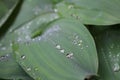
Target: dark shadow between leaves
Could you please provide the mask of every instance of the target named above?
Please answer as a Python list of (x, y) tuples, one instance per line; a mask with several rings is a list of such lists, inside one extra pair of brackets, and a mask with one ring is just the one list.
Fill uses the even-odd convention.
[(14, 22), (15, 21), (18, 14), (21, 8), (21, 6), (23, 2), (23, 0), (20, 0), (18, 4), (15, 9), (14, 9), (12, 13), (5, 23), (4, 23), (0, 29), (0, 40), (1, 40), (3, 36), (4, 38), (4, 36), (9, 29), (10, 27)]

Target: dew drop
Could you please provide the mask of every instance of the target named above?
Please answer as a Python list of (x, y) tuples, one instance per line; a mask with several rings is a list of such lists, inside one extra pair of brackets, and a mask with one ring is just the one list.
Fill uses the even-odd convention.
[(25, 59), (26, 57), (27, 56), (23, 55), (22, 54), (21, 59)]
[(57, 13), (59, 11), (57, 9), (53, 9), (55, 10), (53, 11)]
[(10, 46), (13, 46), (13, 43), (11, 41)]
[(0, 56), (0, 61), (7, 61), (9, 57), (9, 54), (5, 54), (7, 55)]
[(23, 41), (22, 40), (20, 37), (16, 40), (19, 42)]
[(117, 58), (118, 56), (119, 58), (120, 54), (117, 54)]
[(69, 5), (68, 8), (69, 9), (75, 8), (74, 7), (73, 5)]
[(81, 18), (79, 16), (75, 16), (77, 17), (75, 18), (79, 20)]
[(56, 45), (57, 50), (58, 49), (61, 49), (61, 46), (60, 45)]
[(27, 68), (27, 71), (31, 71), (31, 68)]
[(60, 52), (63, 53), (66, 51), (63, 49), (61, 49)]
[(84, 41), (81, 40), (78, 42), (82, 43)]
[(117, 63), (115, 63), (113, 67), (113, 71), (116, 72), (118, 72), (120, 69), (120, 65)]
[(88, 46), (89, 45), (85, 46), (88, 47)]
[(77, 43), (77, 41), (75, 40), (73, 40), (73, 44), (76, 45)]
[(67, 58), (72, 58), (73, 57), (73, 53), (69, 53), (67, 54), (66, 55)]
[(77, 44), (80, 46), (81, 46), (81, 43)]
[(76, 15), (75, 14), (71, 14), (72, 17), (76, 17)]

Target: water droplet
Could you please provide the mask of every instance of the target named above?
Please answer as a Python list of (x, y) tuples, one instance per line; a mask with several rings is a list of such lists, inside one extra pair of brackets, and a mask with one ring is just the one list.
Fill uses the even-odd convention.
[(16, 40), (19, 42), (23, 41), (22, 40), (20, 37)]
[(11, 41), (10, 46), (13, 46), (13, 43)]
[(66, 51), (63, 49), (61, 49), (60, 52), (63, 53)]
[(75, 40), (73, 40), (73, 44), (76, 45), (77, 43), (77, 41)]
[(67, 54), (66, 55), (67, 58), (72, 58), (73, 57), (73, 53), (69, 53)]
[(117, 54), (117, 58), (118, 56), (119, 58), (120, 54)]
[(27, 68), (27, 71), (31, 71), (31, 68)]
[(81, 43), (77, 44), (80, 46), (81, 46)]
[(7, 55), (0, 56), (0, 61), (7, 61), (9, 57), (9, 54), (5, 54)]
[(75, 18), (79, 20), (81, 18), (79, 16), (75, 16), (77, 17)]
[(82, 43), (84, 41), (81, 40), (78, 42)]
[(113, 71), (116, 72), (118, 72), (120, 69), (120, 67), (118, 63), (115, 63), (113, 67)]
[(88, 47), (88, 46), (89, 45), (85, 46)]
[(57, 50), (58, 49), (61, 49), (61, 46), (60, 45), (56, 45)]
[(57, 13), (59, 11), (57, 9), (53, 9), (55, 10), (53, 11)]
[(27, 56), (23, 55), (22, 54), (21, 59), (25, 59), (26, 57)]
[(68, 8), (69, 9), (75, 8), (74, 7), (73, 5), (69, 5)]
[(71, 14), (72, 17), (76, 17), (76, 15), (75, 14)]

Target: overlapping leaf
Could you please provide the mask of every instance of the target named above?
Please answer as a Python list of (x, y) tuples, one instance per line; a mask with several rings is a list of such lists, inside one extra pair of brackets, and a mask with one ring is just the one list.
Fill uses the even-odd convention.
[(12, 47), (12, 41), (14, 36), (8, 35), (10, 36), (3, 37), (5, 38), (1, 40), (0, 43), (0, 78), (7, 79), (21, 79), (26, 80), (27, 79), (31, 80), (33, 79), (29, 77), (20, 66), (16, 61), (15, 59), (15, 55), (13, 53), (11, 45)]
[(120, 78), (119, 74), (120, 76), (120, 39), (119, 34), (120, 36), (120, 30), (109, 30), (107, 31), (102, 34), (101, 34), (98, 36), (96, 42), (97, 40), (97, 45), (99, 56), (99, 63), (100, 61), (99, 69), (99, 73), (102, 79), (103, 80), (119, 80)]
[(0, 27), (1, 27), (11, 14), (15, 8), (19, 1), (20, 0), (0, 0), (0, 7), (1, 5), (0, 10)]
[(48, 0), (33, 0), (35, 1), (31, 0), (23, 0), (23, 2), (21, 6), (21, 8), (17, 17), (14, 23), (11, 27), (11, 30), (13, 30), (19, 27), (25, 23), (28, 22), (33, 19), (40, 15), (48, 13), (53, 11), (52, 7), (53, 7), (52, 1)]
[[(33, 39), (24, 39), (18, 42), (18, 43), (14, 45), (14, 49), (16, 54), (16, 58), (18, 62), (28, 74), (32, 76), (35, 80), (41, 80), (39, 79), (45, 80), (43, 79), (56, 80), (67, 80), (65, 79), (74, 80), (83, 80), (86, 76), (91, 75), (96, 75), (98, 67), (98, 62), (97, 58), (96, 49), (92, 38), (89, 32), (88, 31), (82, 24), (75, 20), (63, 19), (59, 19), (61, 20), (53, 21), (51, 22), (46, 25), (40, 24), (38, 30), (34, 30), (34, 32), (29, 31), (30, 30), (25, 28), (28, 26), (23, 26), (22, 28), (15, 31), (16, 32), (19, 34), (23, 34), (18, 36), (21, 38), (21, 39), (27, 37), (36, 35), (36, 31), (38, 35), (38, 31), (39, 32), (39, 36), (38, 36)], [(33, 21), (32, 22), (29, 26), (29, 27), (31, 30), (33, 26), (31, 25), (36, 25), (36, 21), (38, 21), (38, 19), (37, 19)], [(21, 29), (28, 30), (28, 34), (27, 34)]]
[[(85, 24), (100, 25), (107, 25), (116, 24), (120, 23), (120, 19), (117, 15), (117, 17), (115, 16), (116, 14), (111, 14), (108, 12), (101, 9), (102, 8), (104, 7), (102, 6), (97, 5), (99, 3), (95, 3), (91, 1), (90, 2), (85, 0), (86, 1), (82, 0), (77, 0), (73, 1), (73, 4), (71, 1), (67, 1), (72, 3), (69, 3), (64, 2), (57, 4), (58, 13), (63, 17), (75, 18), (76, 19)], [(100, 5), (100, 0), (97, 2), (99, 2)], [(96, 8), (95, 4), (96, 5), (98, 6)], [(91, 5), (88, 4), (92, 3), (91, 4)], [(109, 10), (111, 11), (110, 8)], [(117, 11), (115, 12), (117, 13)], [(90, 3), (87, 3), (88, 2)], [(93, 5), (94, 4), (94, 7)]]

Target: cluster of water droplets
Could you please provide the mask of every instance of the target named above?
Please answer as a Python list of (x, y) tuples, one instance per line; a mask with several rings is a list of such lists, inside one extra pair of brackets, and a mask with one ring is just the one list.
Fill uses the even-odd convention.
[(61, 46), (62, 45), (57, 44), (56, 46), (56, 50), (57, 48), (60, 52), (61, 53), (63, 54), (68, 58), (72, 59), (73, 57), (73, 53), (72, 52), (68, 52), (64, 50)]
[[(1, 61), (7, 61), (10, 56), (9, 54), (2, 55), (1, 53), (0, 60)], [(7, 47), (2, 44), (0, 44), (0, 52), (4, 52), (2, 53), (6, 52), (7, 48)]]
[(15, 33), (18, 35), (17, 42), (24, 42), (32, 40), (31, 39), (30, 33), (31, 33), (29, 29), (32, 23), (33, 22), (30, 22), (28, 23), (21, 28), (17, 30), (15, 30)]
[[(26, 71), (30, 73), (30, 75), (34, 76), (38, 75), (36, 73), (36, 71), (39, 71), (38, 67), (34, 67), (34, 68), (29, 66), (24, 63), (25, 60), (27, 60), (27, 57), (25, 55), (21, 55), (20, 58), (21, 59), (20, 62), (21, 60), (20, 64), (25, 67)], [(15, 52), (19, 55), (21, 54), (19, 52)]]
[[(73, 13), (72, 12), (71, 17), (72, 17), (78, 20), (80, 20), (80, 18), (77, 14)], [(68, 9), (70, 10), (75, 9), (74, 6), (75, 5), (68, 5)]]
[(119, 60), (120, 62), (119, 57), (120, 59), (120, 53), (119, 53), (116, 55), (114, 55), (109, 52), (110, 56), (109, 54), (109, 57), (111, 61), (112, 67), (114, 72), (116, 72), (120, 71), (120, 67)]
[(10, 56), (9, 54), (5, 54), (5, 55), (0, 56), (0, 62), (4, 61), (8, 61), (8, 60)]
[(76, 34), (74, 34), (73, 37), (73, 39), (72, 43), (77, 46), (81, 48), (79, 49), (84, 49), (85, 47), (88, 48), (89, 46), (88, 45), (84, 46), (82, 38), (81, 40), (80, 37)]
[[(109, 51), (109, 56), (112, 67), (114, 72), (116, 72), (120, 71), (120, 52), (116, 53), (117, 52), (112, 52), (112, 50)], [(113, 43), (110, 47), (110, 49), (114, 49), (114, 45)]]

